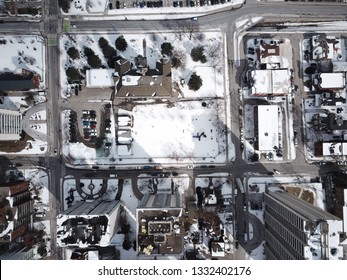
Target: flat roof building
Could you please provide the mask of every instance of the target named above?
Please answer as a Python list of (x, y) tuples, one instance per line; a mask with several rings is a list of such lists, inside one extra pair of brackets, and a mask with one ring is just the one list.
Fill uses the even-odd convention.
[(291, 91), (291, 73), (289, 69), (259, 69), (255, 70), (251, 70), (250, 74), (251, 94), (256, 96), (273, 95), (288, 95)]
[(278, 114), (279, 106), (277, 105), (259, 105), (255, 107), (256, 115), (256, 121), (257, 123), (256, 128), (257, 142), (256, 140), (257, 145), (256, 149), (262, 152), (267, 152), (274, 151), (274, 147), (279, 147), (279, 118)]
[(40, 85), (40, 79), (39, 75), (35, 74), (34, 73), (24, 69), (17, 69), (14, 73), (10, 72), (6, 72), (0, 73), (0, 91), (6, 92), (17, 91), (25, 91), (34, 89), (38, 89)]
[(177, 194), (165, 193), (158, 193), (155, 195), (146, 194), (139, 203), (137, 210), (137, 247), (138, 255), (143, 257), (157, 255), (174, 255), (181, 256), (183, 253), (183, 242), (184, 230), (183, 209), (181, 205), (181, 200), (178, 193)]
[(112, 69), (90, 69), (86, 71), (86, 86), (90, 88), (99, 88), (112, 87), (116, 84), (115, 83), (113, 75), (116, 72)]
[(341, 89), (345, 87), (346, 85), (346, 73), (344, 72), (338, 72), (336, 73), (320, 73), (319, 76), (319, 84), (320, 88), (325, 89)]
[(287, 193), (280, 189), (272, 190), (268, 188), (264, 196), (265, 206), (265, 212), (264, 216), (265, 226), (265, 250), (266, 258), (272, 260), (323, 260), (327, 259), (332, 260), (338, 260), (343, 258), (343, 249), (340, 243), (340, 235), (343, 231), (341, 219), (291, 194)]

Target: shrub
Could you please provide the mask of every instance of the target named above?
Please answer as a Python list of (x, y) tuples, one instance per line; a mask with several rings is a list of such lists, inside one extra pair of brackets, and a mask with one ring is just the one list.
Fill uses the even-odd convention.
[(94, 52), (91, 48), (86, 47), (84, 49), (84, 54), (88, 57), (96, 54)]
[(189, 89), (196, 91), (202, 86), (202, 80), (200, 76), (199, 76), (194, 72), (191, 76), (189, 80), (188, 85)]
[(108, 45), (106, 45), (103, 49), (102, 47), (102, 51), (103, 53), (106, 58), (110, 57), (115, 56), (117, 52), (116, 51), (112, 46)]
[(73, 67), (70, 67), (66, 69), (66, 74), (68, 78), (69, 82), (70, 81), (80, 80), (81, 78), (81, 76), (78, 70), (77, 69)]
[(120, 36), (116, 39), (115, 44), (116, 48), (120, 51), (125, 51), (127, 49), (128, 45), (126, 40), (125, 40), (124, 36)]
[(79, 59), (80, 58), (80, 54), (78, 50), (74, 47), (70, 47), (67, 52), (67, 53), (71, 58), (75, 60), (75, 59)]
[(172, 57), (171, 59), (172, 67), (177, 68), (182, 66), (182, 63), (180, 59), (176, 57)]
[(204, 54), (204, 48), (203, 46), (200, 46), (196, 47), (191, 50), (191, 54), (192, 60), (196, 62), (201, 61), (202, 63), (206, 63), (207, 60), (205, 55)]
[(101, 62), (100, 58), (96, 55), (90, 55), (87, 60), (88, 64), (93, 68), (100, 68), (101, 66)]
[(104, 37), (101, 37), (98, 42), (99, 44), (99, 46), (101, 49), (110, 44), (108, 42)]
[(167, 42), (163, 42), (165, 43), (162, 43), (161, 47), (162, 51), (161, 49), (162, 56), (163, 55), (171, 56), (172, 54), (173, 47), (172, 47), (171, 43)]
[(71, 5), (72, 0), (58, 0), (58, 4), (61, 9), (66, 13), (68, 13), (70, 8), (70, 3)]

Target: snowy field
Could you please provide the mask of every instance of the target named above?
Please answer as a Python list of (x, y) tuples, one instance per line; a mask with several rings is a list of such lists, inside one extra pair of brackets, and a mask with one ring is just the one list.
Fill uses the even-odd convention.
[[(129, 34), (105, 34), (101, 33), (80, 35), (74, 34), (63, 35), (60, 40), (61, 64), (61, 77), (62, 97), (66, 97), (68, 90), (68, 85), (65, 70), (70, 67), (74, 67), (80, 70), (86, 67), (90, 67), (87, 62), (87, 58), (84, 54), (84, 47), (91, 48), (100, 59), (102, 63), (102, 67), (109, 68), (106, 60), (98, 43), (99, 39), (103, 36), (115, 50), (115, 40), (121, 35), (123, 35), (128, 44), (126, 51), (118, 51), (117, 54), (133, 62), (138, 55), (146, 55), (149, 68), (156, 69), (156, 62), (163, 58), (161, 51), (161, 44), (168, 41), (173, 46), (172, 55), (180, 59), (182, 65), (177, 68), (172, 68), (172, 83), (178, 91), (179, 96), (196, 98), (207, 97), (224, 97), (225, 93), (224, 80), (225, 79), (223, 69), (225, 57), (223, 47), (223, 38), (221, 32), (200, 32), (192, 33), (192, 31), (185, 30), (178, 33), (140, 34), (133, 35)], [(187, 85), (190, 75), (194, 72), (203, 79), (203, 86), (197, 91), (189, 90)], [(204, 63), (200, 61), (194, 62), (189, 54), (193, 48), (200, 46), (204, 46), (204, 54), (208, 62)], [(79, 58), (71, 59), (66, 52), (72, 47), (76, 48), (80, 53)], [(185, 84), (180, 84), (184, 80)]]
[(45, 88), (45, 49), (44, 40), (41, 36), (27, 35), (14, 35), (10, 36), (6, 35), (0, 35), (0, 39), (6, 41), (6, 43), (0, 45), (1, 60), (0, 67), (0, 72), (8, 71), (13, 72), (17, 69), (23, 69), (31, 71), (40, 75), (40, 88), (43, 89)]
[(132, 144), (135, 157), (169, 158), (173, 159), (178, 158), (192, 158), (190, 159), (205, 158), (209, 161), (213, 161), (225, 160), (225, 156), (220, 158), (219, 147), (225, 139), (221, 134), (220, 127), (224, 122), (223, 114), (217, 115), (216, 104), (210, 100), (209, 107), (202, 107), (200, 102), (182, 102), (176, 103), (176, 106), (169, 108), (164, 104), (146, 105), (139, 105), (134, 108), (132, 112), (134, 117), (134, 125), (132, 129), (132, 133), (134, 140)]

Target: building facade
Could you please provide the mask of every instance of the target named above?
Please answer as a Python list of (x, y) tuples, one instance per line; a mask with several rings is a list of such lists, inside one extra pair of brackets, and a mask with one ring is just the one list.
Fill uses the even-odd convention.
[(0, 109), (0, 141), (11, 141), (20, 140), (21, 135), (22, 131), (22, 116), (20, 112), (4, 109)]
[(324, 259), (337, 260), (343, 258), (343, 249), (340, 243), (340, 235), (343, 231), (342, 226), (342, 220), (339, 218), (282, 190), (272, 191), (267, 190), (265, 194), (265, 252), (267, 259), (274, 260), (326, 260)]

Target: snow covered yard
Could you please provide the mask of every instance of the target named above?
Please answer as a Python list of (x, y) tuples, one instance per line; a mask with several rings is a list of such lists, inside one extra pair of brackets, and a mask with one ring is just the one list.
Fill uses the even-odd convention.
[[(180, 27), (184, 30), (170, 33), (146, 34), (69, 34), (62, 36), (60, 41), (61, 59), (61, 94), (64, 98), (69, 91), (69, 85), (66, 70), (73, 68), (77, 70), (83, 82), (85, 69), (91, 68), (85, 53), (86, 48), (92, 50), (99, 59), (103, 68), (113, 68), (109, 58), (105, 57), (99, 43), (108, 42), (108, 46), (115, 52), (118, 58), (122, 57), (132, 62), (140, 55), (146, 56), (149, 69), (155, 69), (158, 61), (166, 56), (163, 44), (170, 48), (171, 58), (177, 59), (176, 64), (172, 66), (172, 87), (176, 96), (174, 101), (164, 100), (157, 102), (153, 99), (143, 103), (134, 103), (134, 107), (129, 111), (118, 108), (118, 114), (126, 113), (132, 115), (135, 123), (131, 129), (131, 151), (125, 155), (119, 150), (125, 146), (118, 146), (109, 150), (108, 155), (100, 150), (86, 146), (83, 142), (69, 143), (68, 138), (68, 111), (62, 112), (63, 142), (63, 149), (65, 157), (73, 164), (89, 165), (96, 164), (145, 164), (149, 162), (172, 163), (210, 162), (221, 163), (226, 162), (226, 142), (227, 142), (225, 97), (225, 78), (223, 70), (224, 64), (223, 35), (219, 32), (207, 32), (203, 33), (196, 30), (190, 30), (186, 27)], [(202, 77), (202, 86), (196, 91), (189, 89), (188, 83), (193, 72)], [(123, 51), (116, 50), (116, 40), (122, 35), (127, 43), (127, 48)], [(84, 97), (82, 92), (78, 97), (83, 102), (88, 102), (89, 96)], [(194, 49), (199, 51), (198, 60), (192, 54)], [(75, 98), (68, 95), (71, 100)]]
[[(60, 37), (60, 52), (61, 78), (62, 96), (65, 97), (68, 91), (68, 83), (66, 73), (66, 69), (73, 67), (78, 70), (81, 76), (84, 77), (85, 69), (93, 68), (88, 63), (88, 59), (84, 52), (86, 48), (90, 48), (101, 61), (101, 66), (105, 68), (110, 68), (109, 61), (105, 57), (99, 45), (100, 38), (106, 39), (111, 47), (116, 51), (115, 42), (119, 36), (123, 36), (127, 43), (127, 48), (123, 51), (117, 50), (117, 56), (125, 58), (133, 62), (138, 55), (146, 56), (149, 68), (155, 69), (158, 61), (163, 58), (162, 49), (162, 43), (170, 43), (172, 56), (178, 59), (176, 67), (172, 67), (172, 75), (173, 87), (177, 89), (182, 96), (187, 97), (199, 98), (204, 97), (224, 97), (225, 92), (223, 71), (225, 50), (223, 48), (223, 35), (219, 32), (201, 32), (195, 29), (191, 25), (186, 27), (172, 27), (172, 29), (183, 28), (177, 32), (153, 34), (117, 34), (113, 33), (81, 34), (67, 34)], [(197, 91), (189, 90), (187, 83), (193, 71), (203, 79), (203, 86)], [(199, 61), (193, 61), (191, 55), (192, 49), (197, 48), (202, 46), (202, 53), (206, 60)], [(72, 57), (68, 56), (73, 52)]]
[(134, 125), (132, 129), (132, 133), (134, 141), (132, 142), (134, 157), (143, 158), (152, 158), (156, 161), (161, 161), (161, 158), (168, 158), (173, 160), (190, 159), (195, 161), (221, 162), (225, 161), (225, 132), (223, 131), (224, 117), (223, 113), (218, 115), (217, 102), (212, 101), (204, 108), (201, 102), (195, 101), (190, 102), (179, 102), (173, 107), (169, 107), (164, 104), (138, 105), (133, 109), (132, 113), (134, 117)]
[(0, 39), (3, 43), (0, 46), (0, 51), (2, 55), (0, 67), (0, 72), (14, 72), (18, 69), (24, 69), (36, 73), (40, 76), (40, 88), (43, 89), (45, 88), (45, 49), (44, 38), (39, 36), (31, 35), (0, 35)]

